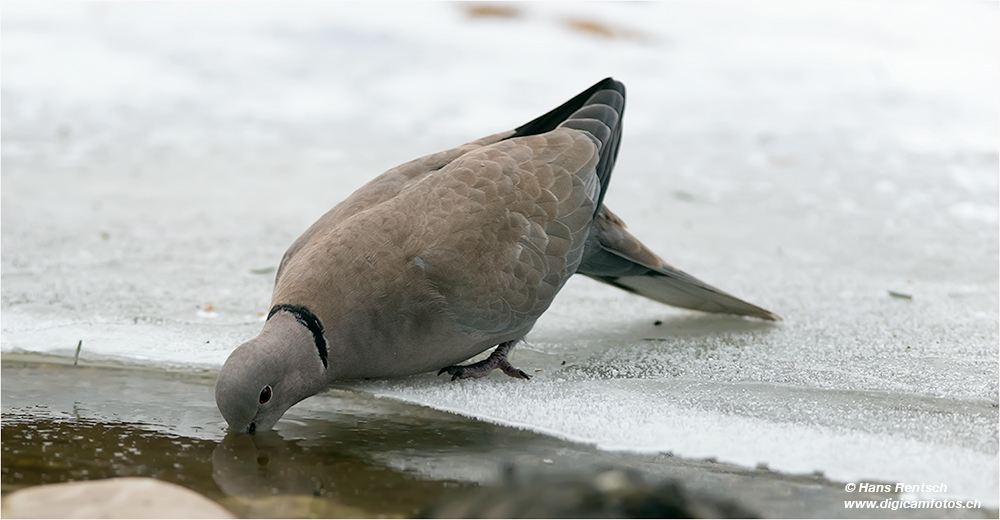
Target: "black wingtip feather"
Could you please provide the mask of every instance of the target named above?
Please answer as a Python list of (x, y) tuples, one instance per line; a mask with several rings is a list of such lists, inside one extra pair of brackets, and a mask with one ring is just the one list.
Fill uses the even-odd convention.
[[(599, 195), (595, 207), (595, 216), (601, 205), (610, 182), (610, 177), (616, 161), (621, 137), (622, 119), (625, 106), (625, 86), (620, 82), (608, 77), (598, 82), (560, 106), (528, 123), (517, 128), (511, 138), (541, 134), (553, 130), (561, 125), (588, 131), (602, 142), (602, 147), (598, 164), (596, 169), (600, 187)], [(605, 117), (592, 117), (609, 109), (615, 113), (613, 117), (605, 113)], [(576, 113), (589, 105), (596, 107)], [(607, 130), (599, 128), (607, 126)]]
[(600, 81), (563, 104), (549, 112), (515, 129), (515, 133), (510, 138), (540, 134), (553, 130), (586, 104), (594, 94), (604, 90), (616, 90), (624, 99), (625, 93), (625, 86), (621, 83), (609, 77)]

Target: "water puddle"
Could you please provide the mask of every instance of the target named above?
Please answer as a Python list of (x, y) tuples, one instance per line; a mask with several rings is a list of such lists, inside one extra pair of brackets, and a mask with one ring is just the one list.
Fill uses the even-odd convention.
[[(546, 479), (587, 478), (606, 467), (626, 468), (654, 481), (672, 479), (692, 490), (728, 500), (762, 516), (854, 516), (843, 505), (844, 487), (816, 475), (790, 476), (707, 461), (684, 460), (666, 454), (648, 455), (608, 452), (509, 427), (499, 426), (439, 411), (359, 393), (330, 390), (294, 406), (274, 431), (252, 436), (227, 432), (213, 401), (214, 374), (195, 374), (110, 366), (74, 366), (59, 358), (4, 355), (2, 366), (2, 495), (34, 485), (129, 476), (144, 476), (178, 484), (207, 496), (241, 517), (411, 517), (426, 514), (432, 506), (478, 492), (478, 488), (501, 485), (511, 472)], [(903, 511), (885, 511), (893, 516), (906, 516)], [(939, 516), (925, 509), (917, 516)], [(863, 516), (881, 513), (877, 510), (863, 510)]]

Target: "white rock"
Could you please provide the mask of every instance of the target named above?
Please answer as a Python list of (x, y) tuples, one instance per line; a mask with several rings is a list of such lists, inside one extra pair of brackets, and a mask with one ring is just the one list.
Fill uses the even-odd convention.
[(232, 513), (204, 496), (180, 486), (150, 478), (129, 477), (79, 482), (62, 483), (26, 488), (11, 494), (2, 501), (2, 517), (7, 518), (235, 518)]

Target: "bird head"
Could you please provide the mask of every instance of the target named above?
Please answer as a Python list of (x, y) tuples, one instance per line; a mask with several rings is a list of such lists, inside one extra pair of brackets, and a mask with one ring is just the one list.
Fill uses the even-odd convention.
[(233, 431), (248, 433), (270, 429), (291, 406), (323, 389), (326, 385), (326, 346), (295, 313), (285, 310), (272, 313), (259, 335), (235, 349), (221, 368), (215, 390), (217, 406)]

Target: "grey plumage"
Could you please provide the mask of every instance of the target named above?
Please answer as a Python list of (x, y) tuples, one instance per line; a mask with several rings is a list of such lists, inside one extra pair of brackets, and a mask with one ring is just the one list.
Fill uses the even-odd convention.
[[(441, 369), (460, 377), (480, 377), (499, 365), (510, 375), (528, 377), (505, 362), (505, 352), (528, 332), (572, 274), (578, 273), (673, 306), (776, 320), (776, 315), (724, 293), (666, 264), (624, 229), (624, 224), (602, 204), (618, 152), (625, 101), (625, 86), (609, 77), (550, 112), (518, 128), (405, 163), (374, 179), (321, 217), (286, 252), (277, 271), (271, 313), (260, 336), (238, 347), (223, 366), (216, 388), (217, 404), (233, 430), (269, 429), (287, 408), (338, 379), (399, 376)], [(507, 345), (486, 364), (468, 367), (451, 366), (499, 344)]]

